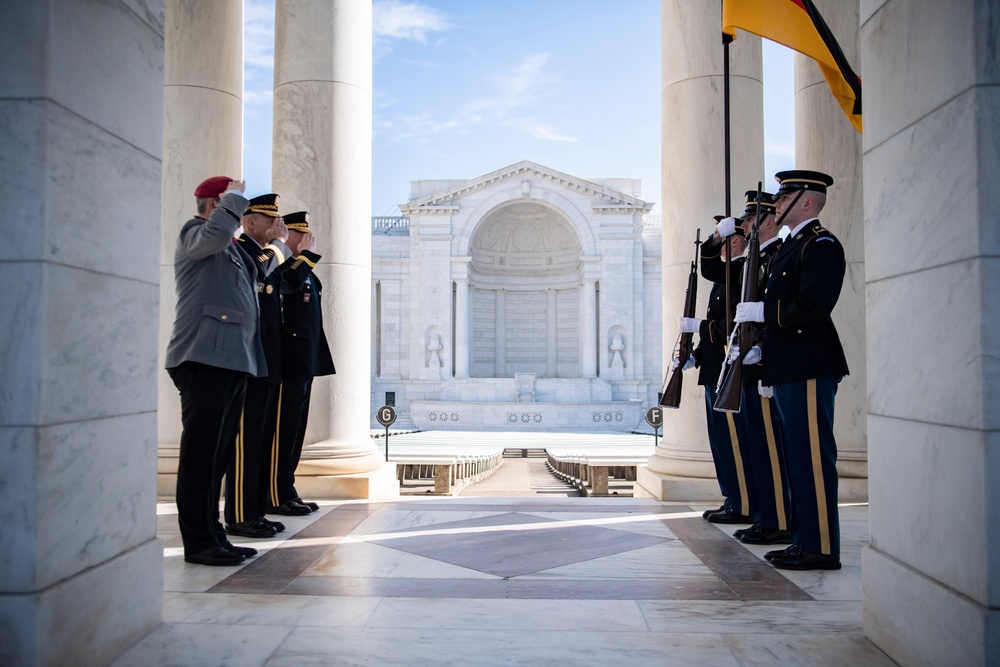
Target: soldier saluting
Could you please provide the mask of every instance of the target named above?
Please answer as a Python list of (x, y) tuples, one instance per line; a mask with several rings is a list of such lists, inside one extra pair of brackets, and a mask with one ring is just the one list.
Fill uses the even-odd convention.
[(776, 567), (784, 569), (840, 569), (837, 454), (833, 430), (835, 396), (839, 382), (850, 371), (831, 314), (839, 297), (846, 270), (845, 253), (839, 240), (820, 224), (817, 217), (825, 205), (827, 189), (834, 181), (829, 175), (817, 171), (796, 170), (779, 172), (775, 177), (779, 184), (775, 205), (778, 218), (792, 231), (772, 260), (762, 302), (738, 303), (735, 320), (739, 322), (765, 322), (759, 378), (763, 387), (773, 387), (774, 401), (779, 412), (784, 433), (789, 484), (795, 520), (792, 545), (785, 550), (769, 552), (765, 557)]

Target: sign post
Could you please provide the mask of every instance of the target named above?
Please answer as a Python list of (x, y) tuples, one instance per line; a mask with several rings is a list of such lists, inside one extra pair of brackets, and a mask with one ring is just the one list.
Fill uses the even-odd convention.
[(663, 423), (663, 409), (659, 407), (652, 407), (647, 410), (645, 417), (648, 424), (654, 428), (654, 447), (658, 445), (658, 431)]
[(385, 405), (378, 409), (376, 416), (377, 421), (385, 427), (385, 454), (387, 463), (389, 459), (389, 428), (394, 422), (397, 416), (393, 407)]

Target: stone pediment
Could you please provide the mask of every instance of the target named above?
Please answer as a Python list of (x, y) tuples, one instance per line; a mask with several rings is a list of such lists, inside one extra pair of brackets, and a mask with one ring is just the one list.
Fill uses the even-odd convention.
[[(474, 192), (503, 185), (508, 186), (507, 181), (528, 176), (577, 194), (590, 197), (594, 213), (644, 213), (651, 209), (653, 204), (597, 183), (573, 176), (527, 161), (522, 161), (513, 165), (424, 196), (400, 205), (400, 209), (404, 215), (410, 216), (422, 214), (439, 215), (456, 213), (459, 209), (459, 200)], [(530, 197), (530, 190), (524, 194)]]

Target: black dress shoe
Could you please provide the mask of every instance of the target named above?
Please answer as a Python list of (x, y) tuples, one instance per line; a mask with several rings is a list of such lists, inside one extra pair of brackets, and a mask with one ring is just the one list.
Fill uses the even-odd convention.
[(724, 510), (710, 514), (707, 518), (709, 522), (723, 524), (752, 524), (754, 520), (750, 516), (739, 514), (734, 510), (729, 507)]
[(702, 519), (707, 519), (711, 514), (724, 511), (726, 509), (725, 504), (716, 509), (705, 510), (702, 515)]
[(791, 544), (792, 538), (790, 531), (777, 529), (772, 530), (759, 527), (757, 531), (749, 532), (740, 537), (741, 542), (749, 544)]
[(320, 507), (317, 503), (309, 501), (304, 501), (301, 497), (293, 498), (293, 502), (298, 503), (307, 507), (313, 512), (318, 511)]
[(302, 516), (310, 514), (312, 510), (306, 506), (293, 501), (289, 501), (280, 505), (271, 507), (268, 512), (270, 514), (276, 514), (288, 516)]
[(253, 548), (233, 545), (232, 543), (226, 540), (221, 543), (223, 547), (235, 553), (242, 555), (246, 558), (250, 558), (257, 555), (257, 550)]
[(189, 555), (185, 555), (185, 561), (189, 563), (216, 566), (226, 566), (237, 565), (245, 560), (245, 556), (220, 546), (216, 546), (195, 554)]
[(793, 545), (783, 554), (777, 555), (770, 560), (771, 564), (779, 569), (800, 570), (841, 570), (839, 555), (829, 555), (809, 553), (803, 550), (797, 545)]
[(273, 528), (277, 533), (283, 532), (285, 530), (285, 526), (283, 523), (276, 521), (270, 521), (264, 517), (260, 517), (256, 520), (266, 526)]
[(755, 523), (748, 528), (738, 529), (733, 533), (733, 537), (738, 539), (742, 539), (744, 535), (750, 533), (755, 532), (760, 530), (761, 524), (759, 523)]
[(764, 559), (768, 561), (772, 561), (775, 557), (784, 555), (794, 548), (796, 546), (793, 545), (784, 549), (780, 549), (767, 552), (764, 555)]
[(278, 531), (272, 526), (267, 525), (259, 519), (252, 520), (236, 523), (226, 524), (226, 534), (252, 538), (267, 538), (274, 537)]

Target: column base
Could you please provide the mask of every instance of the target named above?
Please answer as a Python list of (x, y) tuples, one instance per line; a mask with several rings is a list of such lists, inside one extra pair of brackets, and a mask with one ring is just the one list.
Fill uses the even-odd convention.
[(161, 539), (151, 539), (119, 556), (41, 591), (25, 594), (0, 594), (0, 624), (5, 630), (0, 646), (0, 664), (48, 666), (109, 664), (162, 622), (163, 602), (163, 544)]
[[(303, 471), (304, 460), (295, 473), (295, 489), (305, 498), (312, 500), (377, 499), (399, 498), (399, 482), (396, 475), (396, 464), (383, 462), (377, 469), (361, 472), (338, 474), (329, 474), (331, 469), (325, 469), (320, 465), (306, 465), (307, 470)], [(322, 464), (322, 460), (308, 461), (309, 464)]]
[(1000, 611), (982, 605), (871, 546), (866, 546), (862, 552), (863, 627), (866, 636), (899, 665), (991, 665), (1000, 653)]
[(176, 487), (179, 453), (179, 445), (165, 445), (161, 443), (158, 447), (157, 456), (157, 497), (174, 497), (176, 492)]
[(636, 481), (633, 487), (633, 495), (637, 498), (654, 498), (658, 500), (682, 503), (706, 503), (721, 504), (724, 499), (720, 493), (718, 481), (714, 478), (706, 478), (684, 477), (655, 472), (645, 467), (641, 467), (637, 470)]

